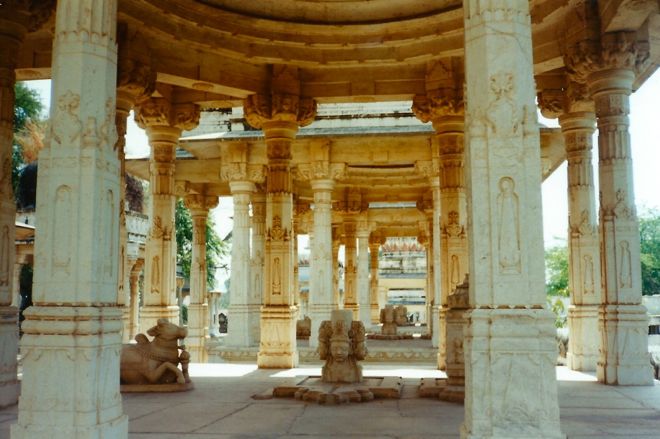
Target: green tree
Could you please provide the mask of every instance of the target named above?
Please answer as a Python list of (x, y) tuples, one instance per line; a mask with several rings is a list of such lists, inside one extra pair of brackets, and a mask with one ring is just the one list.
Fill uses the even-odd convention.
[(546, 294), (554, 296), (563, 296), (567, 297), (569, 295), (568, 286), (568, 250), (566, 245), (558, 245), (545, 250), (546, 278)]
[[(177, 264), (181, 266), (184, 278), (190, 278), (190, 272), (192, 253), (192, 239), (193, 235), (192, 218), (189, 211), (185, 206), (182, 200), (178, 199), (176, 205), (175, 216), (177, 251)], [(227, 246), (217, 234), (213, 228), (213, 222), (211, 218), (207, 219), (206, 236), (206, 254), (207, 276), (207, 285), (211, 290), (215, 285), (215, 272), (217, 268), (226, 268), (219, 265), (221, 257), (228, 253)]]
[(657, 210), (652, 210), (640, 216), (639, 224), (640, 228), (641, 260), (642, 282), (642, 291), (643, 295), (647, 295), (660, 294), (660, 212)]
[(39, 122), (43, 108), (38, 92), (27, 87), (25, 83), (21, 82), (17, 82), (15, 86), (15, 95), (14, 116), (13, 123), (14, 137), (12, 153), (12, 180), (14, 192), (16, 193), (18, 178), (20, 171), (24, 165), (24, 161), (20, 144), (17, 140), (17, 135), (23, 131), (30, 120)]

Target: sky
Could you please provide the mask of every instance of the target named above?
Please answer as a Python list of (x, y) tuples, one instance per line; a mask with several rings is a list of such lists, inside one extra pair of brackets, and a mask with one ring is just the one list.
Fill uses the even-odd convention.
[[(631, 96), (630, 130), (632, 150), (635, 194), (638, 213), (642, 215), (650, 209), (660, 209), (660, 132), (657, 125), (660, 121), (660, 72), (656, 72), (640, 89)], [(544, 239), (546, 248), (565, 242), (568, 224), (566, 162), (542, 183)], [(127, 157), (143, 157), (149, 154), (148, 140), (143, 130), (135, 124), (131, 115), (128, 125), (126, 148)], [(230, 197), (221, 197), (219, 205), (212, 213), (218, 234), (223, 237), (231, 231), (233, 210)], [(28, 85), (38, 91), (46, 109), (50, 107), (50, 80), (30, 81)], [(540, 121), (547, 126), (558, 127), (557, 120), (548, 120), (540, 117)], [(594, 139), (594, 160), (597, 161), (597, 140)], [(596, 167), (594, 173), (597, 188), (598, 171)]]

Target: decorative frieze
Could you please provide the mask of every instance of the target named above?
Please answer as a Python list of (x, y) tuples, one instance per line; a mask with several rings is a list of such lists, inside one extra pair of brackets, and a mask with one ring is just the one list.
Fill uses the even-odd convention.
[(300, 127), (308, 125), (313, 122), (316, 115), (316, 103), (313, 99), (305, 98), (290, 94), (278, 94), (256, 94), (248, 96), (244, 102), (244, 112), (247, 122), (253, 127), (258, 129), (265, 128), (264, 124), (268, 125), (276, 121), (282, 121), (293, 122)]

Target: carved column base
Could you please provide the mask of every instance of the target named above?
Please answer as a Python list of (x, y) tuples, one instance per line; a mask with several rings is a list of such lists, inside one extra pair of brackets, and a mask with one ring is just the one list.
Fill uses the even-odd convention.
[(259, 351), (257, 359), (257, 364), (259, 368), (292, 368), (298, 366), (298, 354), (296, 342), (295, 323), (295, 317), (298, 309), (294, 306), (289, 306), (285, 305), (281, 306), (268, 305), (261, 308), (261, 338)]
[(445, 306), (443, 307), (439, 307), (438, 312), (438, 324), (437, 328), (438, 336), (438, 360), (437, 362), (439, 370), (446, 370), (447, 346), (446, 348), (447, 330), (447, 315), (449, 308)]
[[(119, 369), (122, 325), (120, 308), (108, 307), (32, 306), (24, 312), (26, 319), (22, 325), (24, 333), (21, 344), (24, 377), (19, 404), (18, 423), (11, 427), (11, 439), (45, 438), (58, 439), (80, 438), (85, 439), (112, 438), (128, 437), (128, 418), (122, 412), (122, 402), (119, 390)], [(63, 388), (61, 383), (70, 383), (71, 387)]]
[(258, 342), (255, 332), (258, 327), (259, 312), (260, 308), (258, 305), (246, 304), (230, 304), (228, 311), (228, 331), (226, 339), (226, 345), (234, 347), (245, 347), (256, 346)]
[(208, 331), (208, 327), (204, 326), (208, 319), (209, 312), (207, 304), (190, 304), (188, 307), (188, 322), (197, 322), (195, 326), (188, 325), (188, 334), (185, 340), (187, 350), (190, 354), (190, 361), (197, 363), (204, 363), (208, 361), (207, 351), (205, 346)]
[(19, 386), (17, 378), (18, 329), (17, 323), (18, 309), (14, 307), (0, 307), (0, 346), (3, 346), (0, 350), (0, 407), (4, 407), (18, 403)]
[(132, 333), (131, 322), (131, 308), (132, 307), (128, 306), (121, 307), (122, 313), (122, 343), (127, 343), (132, 340), (135, 334)]
[(464, 344), (464, 328), (466, 325), (465, 313), (468, 311), (464, 309), (450, 309), (447, 313), (446, 328), (447, 334), (446, 351), (447, 349), (446, 362), (446, 372), (448, 377), (447, 386), (454, 386), (463, 387), (465, 382)]
[(319, 343), (318, 334), (319, 336), (319, 328), (321, 324), (324, 320), (330, 320), (332, 312), (335, 309), (333, 304), (313, 304), (310, 310), (311, 328), (309, 342), (309, 347), (318, 347)]
[(343, 309), (351, 310), (353, 313), (353, 319), (355, 320), (359, 320), (359, 314), (360, 306), (359, 304), (351, 303), (345, 303)]
[(179, 307), (176, 305), (146, 305), (140, 308), (140, 330), (144, 333), (157, 324), (157, 321), (162, 318), (166, 319), (170, 322), (179, 325)]
[(378, 303), (371, 303), (370, 308), (371, 321), (371, 325), (375, 325), (379, 323), (380, 321), (380, 309)]
[(600, 340), (598, 319), (599, 313), (599, 305), (570, 305), (568, 309), (568, 320), (569, 336), (567, 358), (567, 364), (570, 369), (578, 371), (595, 371), (599, 356), (599, 344)]
[(605, 305), (600, 307), (599, 320), (600, 333), (602, 338), (602, 346), (597, 368), (597, 375), (599, 382), (614, 385), (653, 385), (653, 377), (648, 352), (648, 319), (645, 306), (639, 305)]
[(465, 419), (461, 429), (461, 439), (518, 439), (540, 438), (547, 439), (565, 439), (560, 429), (555, 368), (557, 352), (555, 338), (554, 315), (545, 309), (475, 309), (466, 314), (468, 325), (465, 334)]

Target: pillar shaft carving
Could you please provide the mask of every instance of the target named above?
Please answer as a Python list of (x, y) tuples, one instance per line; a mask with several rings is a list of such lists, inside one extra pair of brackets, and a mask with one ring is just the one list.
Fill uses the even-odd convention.
[(252, 216), (251, 220), (252, 232), (251, 263), (250, 269), (252, 285), (249, 292), (250, 298), (250, 303), (254, 304), (256, 308), (256, 312), (250, 316), (252, 337), (257, 344), (260, 339), (260, 323), (259, 308), (263, 304), (264, 296), (265, 231), (266, 209), (266, 200), (263, 192), (256, 192), (252, 194)]
[(375, 232), (370, 235), (369, 242), (370, 268), (370, 281), (369, 288), (371, 324), (379, 322), (380, 314), (380, 308), (378, 295), (379, 273), (379, 251), (380, 247), (384, 242), (384, 238)]
[(139, 259), (134, 261), (129, 260), (129, 264), (131, 267), (129, 277), (129, 299), (130, 313), (128, 331), (128, 338), (133, 339), (136, 334), (140, 332), (139, 329), (139, 278), (144, 266), (144, 259)]
[(135, 108), (135, 119), (139, 126), (146, 130), (151, 148), (150, 167), (150, 185), (152, 196), (151, 227), (146, 246), (144, 306), (141, 311), (141, 324), (142, 328), (153, 326), (159, 318), (166, 318), (177, 322), (179, 312), (176, 295), (176, 244), (174, 226), (176, 197), (174, 176), (176, 148), (182, 129), (192, 129), (199, 120), (199, 108), (194, 105), (171, 105), (165, 98), (151, 98), (139, 103)]
[[(295, 335), (295, 318), (297, 314), (295, 299), (293, 271), (295, 263), (293, 224), (293, 202), (291, 182), (290, 161), (292, 157), (291, 146), (299, 126), (307, 125), (313, 121), (316, 111), (316, 104), (313, 100), (286, 93), (253, 94), (244, 101), (244, 114), (249, 124), (264, 131), (267, 157), (265, 261), (264, 277), (265, 281), (264, 302), (261, 318), (261, 335), (258, 362), (259, 367), (272, 368), (297, 366), (298, 358)], [(286, 69), (276, 69), (280, 74), (273, 77), (274, 90), (281, 86), (281, 82), (288, 78)]]
[(367, 222), (363, 219), (358, 224), (357, 236), (358, 252), (357, 294), (359, 302), (359, 319), (367, 328), (371, 323), (371, 311), (369, 285), (369, 256), (368, 254), (370, 230)]
[[(119, 164), (116, 152), (115, 102), (117, 62), (116, 39), (116, 1), (96, 0), (59, 0), (57, 4), (56, 24), (53, 44), (51, 125), (46, 144), (39, 157), (37, 222), (41, 225), (36, 233), (35, 254), (34, 305), (25, 313), (26, 319), (23, 323), (22, 354), (26, 374), (19, 405), (18, 423), (12, 426), (11, 438), (56, 437), (127, 437), (127, 417), (123, 415), (119, 387), (119, 359), (121, 346), (122, 312), (117, 306), (119, 221)], [(105, 384), (96, 383), (93, 377), (103, 377)], [(62, 385), (76, 392), (61, 392)]]
[[(641, 304), (641, 277), (638, 221), (635, 208), (629, 125), (629, 98), (636, 72), (648, 57), (648, 51), (645, 43), (637, 42), (635, 33), (615, 33), (602, 35), (600, 43), (600, 52), (596, 52), (595, 62), (590, 64), (584, 62), (579, 66), (588, 68), (587, 85), (594, 100), (598, 131), (599, 157), (600, 233), (602, 292), (599, 320), (601, 339), (600, 357), (596, 368), (599, 381), (610, 384), (635, 385), (647, 385), (653, 382), (647, 363), (647, 319), (645, 311)], [(623, 338), (627, 340), (625, 348), (618, 341)]]
[(339, 268), (339, 262), (338, 257), (341, 244), (339, 226), (332, 225), (332, 256), (333, 278), (332, 280), (333, 284), (333, 299), (334, 309), (341, 309), (344, 305), (340, 295), (339, 280), (340, 275)]
[(559, 119), (565, 141), (568, 166), (568, 195), (569, 229), (568, 233), (569, 267), (569, 288), (571, 295), (571, 303), (568, 313), (569, 330), (571, 334), (567, 356), (569, 368), (576, 370), (595, 370), (598, 356), (599, 344), (597, 307), (601, 302), (600, 258), (595, 205), (595, 191), (592, 166), (592, 138), (595, 126), (595, 115), (591, 112), (575, 112), (562, 114)]
[(323, 180), (312, 180), (311, 184), (314, 195), (313, 226), (313, 235), (310, 270), (311, 270), (309, 296), (309, 305), (312, 323), (310, 338), (310, 346), (318, 346), (318, 330), (322, 321), (330, 319), (331, 312), (334, 308), (333, 295), (332, 218), (332, 190), (334, 185), (332, 180), (321, 179)]
[[(531, 26), (528, 2), (496, 2), (481, 0), (465, 0), (464, 4), (466, 79), (467, 86), (466, 145), (466, 185), (470, 187), (469, 218), (469, 303), (474, 308), (468, 314), (463, 348), (465, 359), (465, 420), (461, 429), (463, 438), (516, 437), (561, 438), (555, 376), (556, 349), (554, 319), (551, 312), (544, 309), (545, 299), (541, 206), (540, 145), (536, 111), (532, 56)], [(524, 377), (524, 383), (514, 392), (505, 391), (509, 377)], [(504, 347), (511, 343), (524, 347), (514, 352)], [(508, 409), (517, 406), (518, 414), (511, 418)], [(536, 358), (535, 366), (530, 369), (528, 360)], [(542, 392), (545, 398), (535, 398)]]
[(357, 293), (357, 254), (356, 231), (356, 226), (355, 222), (349, 220), (344, 222), (344, 236), (345, 258), (344, 281), (344, 308), (353, 310), (353, 320), (359, 320), (359, 307)]

